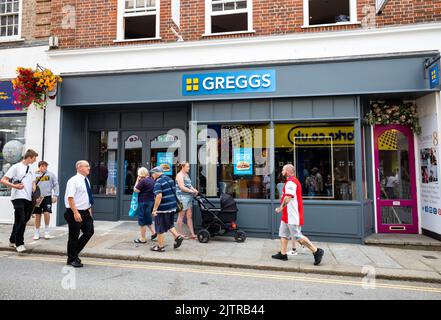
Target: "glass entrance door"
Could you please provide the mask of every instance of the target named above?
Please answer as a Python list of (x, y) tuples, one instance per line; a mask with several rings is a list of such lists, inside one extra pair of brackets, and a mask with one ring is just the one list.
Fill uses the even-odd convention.
[(174, 179), (176, 175), (177, 156), (180, 146), (180, 142), (176, 136), (169, 135), (166, 130), (159, 130), (157, 131), (128, 131), (122, 133), (122, 160), (120, 172), (122, 172), (122, 178), (120, 184), (121, 195), (120, 208), (120, 219), (125, 220), (133, 219), (129, 218), (128, 214), (130, 207), (130, 203), (137, 177), (137, 172), (140, 167), (145, 167), (149, 170), (156, 166), (161, 166), (166, 174)]
[(413, 134), (409, 128), (401, 125), (390, 125), (388, 126), (376, 126), (374, 132), (375, 145), (376, 183), (376, 193), (377, 197), (376, 202), (378, 233), (418, 233), (418, 221), (416, 191), (415, 162)]
[(128, 213), (130, 206), (131, 198), (137, 177), (138, 168), (145, 166), (147, 154), (146, 153), (146, 132), (122, 132), (122, 167), (120, 171), (122, 173), (121, 186), (120, 190), (122, 190), (121, 194), (120, 215), (120, 219), (129, 219)]

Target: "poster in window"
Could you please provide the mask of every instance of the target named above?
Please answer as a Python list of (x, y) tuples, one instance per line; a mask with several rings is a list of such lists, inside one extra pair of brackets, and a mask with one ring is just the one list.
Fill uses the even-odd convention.
[(252, 154), (253, 150), (252, 148), (234, 148), (233, 151), (233, 156), (234, 174), (237, 175), (252, 175), (253, 173), (253, 158)]
[(164, 172), (164, 174), (168, 175), (172, 175), (173, 170), (173, 156), (174, 156), (173, 152), (158, 152), (157, 155), (157, 162), (159, 166), (161, 166)]

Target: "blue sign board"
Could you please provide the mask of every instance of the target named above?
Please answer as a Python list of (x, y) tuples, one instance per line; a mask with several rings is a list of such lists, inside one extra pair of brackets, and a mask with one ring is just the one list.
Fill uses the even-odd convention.
[(253, 149), (251, 148), (234, 148), (233, 151), (233, 159), (234, 171), (234, 175), (252, 175), (253, 173)]
[(434, 66), (429, 69), (429, 76), (430, 88), (432, 89), (439, 86), (440, 85), (439, 70), (439, 66), (440, 65), (436, 64)]
[(172, 152), (158, 152), (157, 155), (157, 165), (162, 167), (164, 174), (168, 175), (172, 175), (173, 171), (173, 159), (174, 153)]
[(185, 96), (214, 95), (244, 93), (251, 93), (274, 92), (276, 89), (276, 74), (275, 70), (257, 70), (255, 71), (226, 72), (199, 74), (191, 74), (183, 75), (182, 80), (182, 94)]
[(0, 110), (16, 110), (15, 106), (13, 104), (14, 97), (13, 96), (13, 86), (11, 82), (12, 81), (0, 81)]

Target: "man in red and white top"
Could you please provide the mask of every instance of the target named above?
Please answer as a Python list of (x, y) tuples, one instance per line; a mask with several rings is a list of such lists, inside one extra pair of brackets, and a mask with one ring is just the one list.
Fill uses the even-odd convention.
[(304, 223), (302, 191), (301, 184), (295, 176), (295, 169), (293, 165), (290, 164), (283, 166), (282, 175), (286, 178), (286, 182), (283, 188), (280, 207), (276, 208), (276, 213), (282, 212), (281, 222), (279, 232), (279, 236), (281, 239), (281, 251), (271, 257), (273, 258), (286, 261), (288, 260), (287, 251), (288, 242), (290, 237), (298, 241), (302, 245), (306, 246), (313, 253), (314, 259), (314, 265), (320, 264), (324, 253), (323, 249), (315, 247), (308, 238), (301, 233), (301, 228)]

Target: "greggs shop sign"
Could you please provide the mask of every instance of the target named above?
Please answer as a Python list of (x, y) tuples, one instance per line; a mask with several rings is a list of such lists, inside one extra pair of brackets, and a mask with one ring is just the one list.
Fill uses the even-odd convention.
[(350, 125), (346, 126), (320, 126), (290, 125), (285, 125), (283, 124), (276, 127), (275, 144), (278, 147), (291, 147), (294, 145), (306, 146), (311, 145), (311, 146), (324, 145), (354, 145), (354, 127)]
[(227, 72), (200, 74), (187, 74), (182, 76), (182, 92), (184, 96), (211, 95), (227, 94), (248, 93), (275, 92), (276, 88), (276, 74), (275, 70), (258, 70), (254, 71)]

